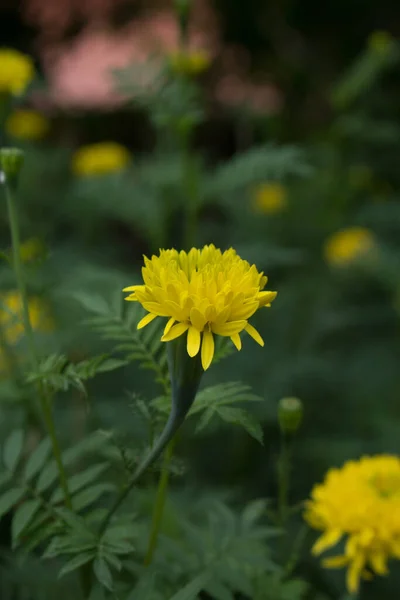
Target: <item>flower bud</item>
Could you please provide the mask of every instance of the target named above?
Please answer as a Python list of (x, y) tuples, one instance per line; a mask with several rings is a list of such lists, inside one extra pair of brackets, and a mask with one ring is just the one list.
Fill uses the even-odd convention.
[(14, 187), (15, 187), (18, 181), (19, 174), (24, 162), (24, 152), (17, 148), (0, 148), (0, 164), (2, 179), (2, 183), (8, 183)]
[(178, 18), (181, 35), (181, 39), (184, 40), (186, 39), (187, 30), (192, 0), (174, 0), (174, 7)]
[(278, 419), (281, 431), (284, 434), (295, 434), (301, 424), (303, 415), (303, 404), (297, 397), (285, 397), (280, 400), (278, 406)]

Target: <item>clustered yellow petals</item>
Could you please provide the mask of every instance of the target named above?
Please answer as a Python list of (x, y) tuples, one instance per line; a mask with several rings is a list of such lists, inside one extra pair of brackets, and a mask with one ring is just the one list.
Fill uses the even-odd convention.
[(179, 51), (172, 53), (169, 57), (169, 64), (171, 69), (176, 73), (184, 75), (198, 75), (208, 69), (211, 63), (211, 59), (208, 53), (202, 50), (195, 51), (185, 51), (187, 52)]
[(373, 574), (384, 575), (388, 573), (387, 561), (392, 558), (400, 559), (400, 458), (392, 455), (363, 456), (359, 461), (348, 461), (341, 469), (331, 469), (327, 474), (323, 483), (315, 486), (306, 507), (305, 518), (312, 527), (323, 532), (313, 547), (313, 553), (317, 555), (334, 546), (340, 541), (344, 541), (344, 551), (342, 555), (325, 559), (323, 563), (325, 567), (347, 567), (347, 587), (352, 594), (358, 590), (361, 577), (370, 578)]
[(264, 183), (257, 186), (254, 191), (253, 198), (253, 207), (256, 212), (267, 214), (274, 214), (282, 211), (286, 206), (286, 190), (281, 184), (274, 182), (276, 183)]
[[(23, 315), (23, 307), (21, 297), (18, 291), (14, 290), (0, 295), (0, 327), (2, 338), (7, 345), (13, 346), (24, 336)], [(31, 325), (33, 330), (44, 332), (53, 330), (53, 324), (42, 300), (37, 297), (31, 297), (28, 302), (28, 308)]]
[(72, 165), (72, 169), (77, 176), (84, 177), (98, 176), (121, 171), (127, 166), (131, 159), (131, 155), (128, 149), (122, 145), (116, 142), (103, 142), (84, 146), (78, 149), (73, 156)]
[(145, 265), (142, 269), (144, 284), (128, 287), (123, 290), (130, 293), (126, 300), (139, 302), (148, 313), (138, 324), (138, 328), (142, 328), (158, 317), (168, 318), (161, 340), (165, 342), (171, 341), (187, 333), (187, 349), (189, 356), (196, 357), (200, 351), (203, 370), (208, 369), (214, 356), (214, 335), (226, 336), (230, 338), (237, 349), (241, 349), (242, 344), (240, 333), (246, 331), (259, 345), (265, 345), (259, 333), (247, 320), (261, 307), (268, 306), (276, 298), (277, 292), (263, 291), (268, 278), (254, 266), (239, 257), (233, 248), (223, 252), (211, 244), (201, 249), (193, 248), (188, 252), (174, 250), (161, 250), (159, 256), (154, 256), (150, 259), (144, 257)]
[(370, 230), (362, 227), (352, 227), (337, 232), (328, 238), (324, 247), (324, 255), (327, 262), (335, 266), (340, 266), (345, 265), (355, 260), (365, 256), (368, 252), (372, 250), (375, 244), (374, 237)]
[(42, 114), (34, 110), (28, 109), (21, 109), (13, 112), (8, 118), (6, 122), (6, 130), (9, 135), (17, 139), (23, 140), (36, 141), (42, 139), (47, 133), (49, 129), (49, 122)]
[(14, 49), (8, 48), (0, 48), (0, 94), (4, 94), (19, 95), (23, 93), (30, 82), (34, 79), (35, 73), (34, 63), (30, 57)]

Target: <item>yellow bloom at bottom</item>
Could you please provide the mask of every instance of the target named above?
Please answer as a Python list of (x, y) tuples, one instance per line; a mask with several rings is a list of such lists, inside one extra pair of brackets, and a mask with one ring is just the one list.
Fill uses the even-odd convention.
[(314, 528), (323, 532), (313, 547), (313, 553), (317, 555), (334, 546), (343, 539), (344, 544), (344, 554), (325, 559), (323, 563), (325, 567), (347, 567), (347, 587), (352, 594), (359, 589), (360, 578), (370, 578), (373, 574), (384, 575), (388, 573), (387, 563), (390, 558), (400, 559), (400, 460), (397, 456), (385, 455), (365, 456), (358, 461), (348, 461), (341, 469), (331, 469), (327, 474), (323, 483), (314, 487), (311, 497), (306, 506), (305, 519)]
[(324, 255), (327, 262), (333, 265), (339, 266), (347, 264), (363, 256), (374, 248), (375, 243), (373, 234), (368, 229), (361, 227), (353, 227), (336, 232), (327, 239), (324, 248)]
[(49, 127), (49, 122), (43, 115), (36, 111), (27, 109), (22, 109), (14, 112), (9, 116), (6, 122), (6, 130), (9, 135), (15, 138), (34, 141), (42, 139), (47, 134)]
[(214, 354), (214, 335), (229, 336), (239, 351), (242, 345), (240, 333), (246, 331), (259, 345), (264, 345), (261, 336), (248, 320), (259, 308), (270, 305), (278, 293), (264, 290), (268, 278), (257, 271), (256, 267), (241, 259), (232, 248), (224, 252), (210, 245), (200, 249), (193, 248), (188, 252), (173, 250), (161, 250), (159, 256), (154, 256), (150, 259), (144, 257), (145, 265), (142, 269), (144, 284), (127, 287), (123, 290), (130, 293), (126, 300), (139, 302), (149, 313), (138, 323), (138, 328), (142, 328), (158, 317), (168, 318), (161, 341), (169, 342), (187, 333), (187, 353), (193, 358), (201, 351), (202, 366), (205, 371), (211, 364)]
[(266, 214), (274, 214), (282, 211), (286, 206), (286, 190), (280, 183), (263, 183), (255, 188), (253, 198), (253, 206), (255, 211)]
[(72, 165), (73, 170), (76, 175), (85, 177), (92, 176), (103, 175), (109, 173), (121, 171), (127, 166), (131, 159), (131, 155), (127, 148), (120, 144), (115, 142), (102, 142), (100, 143), (84, 146), (77, 150), (73, 156)]

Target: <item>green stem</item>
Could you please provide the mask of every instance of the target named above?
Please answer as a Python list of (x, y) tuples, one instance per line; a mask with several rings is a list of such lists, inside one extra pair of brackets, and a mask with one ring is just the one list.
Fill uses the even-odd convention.
[[(32, 369), (36, 369), (38, 365), (38, 360), (33, 331), (30, 320), (28, 298), (23, 273), (23, 269), (20, 254), (20, 239), (17, 210), (13, 191), (10, 185), (5, 180), (4, 184), (6, 195), (10, 226), (12, 246), (13, 264), (18, 290), (21, 298), (22, 308), (22, 317)], [(51, 399), (48, 392), (43, 385), (39, 385), (38, 388), (43, 415), (47, 430), (51, 440), (54, 457), (57, 465), (60, 483), (64, 494), (65, 504), (68, 508), (72, 508), (71, 498), (68, 490), (67, 479), (61, 456), (61, 451), (56, 434), (54, 421), (51, 408)]]
[(288, 501), (290, 477), (290, 465), (291, 455), (289, 441), (286, 434), (282, 433), (281, 449), (278, 464), (278, 516), (280, 525), (284, 526), (286, 522), (288, 511)]
[(163, 516), (168, 487), (170, 470), (169, 469), (173, 453), (174, 441), (172, 440), (167, 447), (164, 457), (158, 485), (156, 499), (152, 519), (152, 523), (147, 550), (145, 556), (144, 563), (147, 567), (151, 564), (155, 550), (156, 550), (158, 537)]

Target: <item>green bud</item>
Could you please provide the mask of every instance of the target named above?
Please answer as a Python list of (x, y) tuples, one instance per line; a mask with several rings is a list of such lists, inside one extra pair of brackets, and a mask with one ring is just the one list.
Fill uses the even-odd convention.
[(179, 23), (181, 41), (185, 42), (187, 35), (188, 25), (189, 19), (192, 0), (174, 0), (174, 6), (177, 16)]
[(303, 404), (297, 397), (285, 397), (280, 400), (278, 406), (278, 419), (281, 431), (285, 434), (293, 434), (297, 431), (301, 424), (303, 416)]
[(17, 148), (0, 148), (0, 166), (2, 173), (1, 172), (3, 182), (8, 183), (14, 187), (17, 185), (19, 174), (23, 165), (24, 159), (24, 152)]

